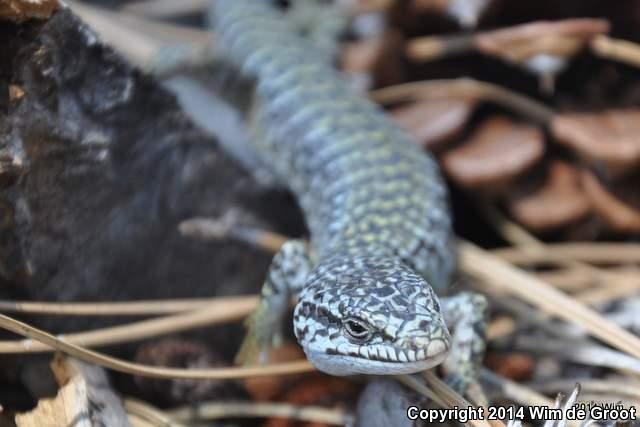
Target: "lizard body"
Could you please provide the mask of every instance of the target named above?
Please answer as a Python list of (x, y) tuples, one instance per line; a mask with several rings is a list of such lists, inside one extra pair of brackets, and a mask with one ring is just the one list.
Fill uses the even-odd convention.
[[(475, 305), (474, 313), (482, 312), (485, 302), (469, 294), (441, 305), (431, 286), (441, 289), (448, 284), (456, 262), (446, 188), (434, 159), (426, 153), (376, 105), (354, 92), (324, 55), (317, 54), (313, 44), (298, 33), (267, 0), (216, 0), (213, 10), (214, 20), (221, 42), (237, 64), (256, 81), (256, 104), (251, 119), (257, 135), (256, 145), (262, 159), (296, 196), (304, 213), (311, 235), (312, 258), (303, 242), (289, 241), (275, 257), (263, 288), (261, 304), (252, 317), (244, 351), (251, 352), (277, 340), (290, 294), (300, 294), (294, 314), (294, 331), (308, 358), (318, 369), (334, 375), (363, 374), (396, 374), (418, 372), (443, 362), (457, 337), (451, 337), (445, 321), (467, 311), (456, 304)], [(478, 329), (457, 340), (468, 346), (455, 361), (465, 364), (476, 363), (484, 348), (476, 337), (483, 314), (477, 314), (467, 326)]]

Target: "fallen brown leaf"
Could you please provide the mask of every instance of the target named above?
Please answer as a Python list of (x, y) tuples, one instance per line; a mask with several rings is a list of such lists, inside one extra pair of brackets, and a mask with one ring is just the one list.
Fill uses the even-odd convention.
[(463, 130), (475, 105), (475, 101), (468, 99), (455, 99), (443, 99), (427, 100), (414, 103), (394, 109), (392, 115), (401, 126), (413, 134), (416, 139), (424, 146), (433, 151), (440, 149)]
[(575, 150), (589, 161), (605, 164), (613, 173), (621, 173), (640, 165), (640, 110), (619, 110), (596, 113), (563, 113), (556, 116), (552, 121), (551, 130), (558, 142)]
[[(599, 216), (603, 218), (611, 228), (615, 231), (623, 233), (640, 233), (640, 206), (628, 202), (618, 197), (590, 171), (584, 170), (581, 176), (583, 186), (592, 204), (593, 208)], [(638, 186), (636, 182), (628, 183), (633, 186), (633, 192), (637, 195)]]
[(508, 208), (515, 219), (529, 229), (540, 232), (558, 228), (575, 222), (585, 217), (591, 210), (589, 199), (581, 187), (579, 171), (573, 166), (565, 162), (555, 160), (549, 166), (547, 176), (543, 184), (534, 191), (526, 194), (518, 194), (510, 195), (508, 201)]
[(517, 124), (506, 118), (498, 117), (485, 121), (468, 140), (459, 147), (452, 150), (443, 155), (442, 162), (446, 173), (461, 186), (474, 189), (478, 188), (494, 192), (499, 190), (534, 164), (542, 157), (545, 149), (544, 137), (541, 131), (535, 126)]

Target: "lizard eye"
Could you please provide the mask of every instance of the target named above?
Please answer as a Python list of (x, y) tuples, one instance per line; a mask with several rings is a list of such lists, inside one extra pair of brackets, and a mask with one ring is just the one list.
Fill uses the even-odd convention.
[(355, 318), (348, 318), (343, 322), (344, 330), (350, 339), (359, 342), (366, 342), (371, 338), (372, 334), (371, 328), (363, 321), (359, 319)]

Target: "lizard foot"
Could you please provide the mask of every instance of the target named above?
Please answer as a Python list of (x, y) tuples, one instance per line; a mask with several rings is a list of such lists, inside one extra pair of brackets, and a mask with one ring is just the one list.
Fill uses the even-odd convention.
[(269, 319), (265, 319), (265, 310), (262, 305), (248, 317), (245, 323), (247, 331), (240, 348), (235, 358), (235, 363), (241, 365), (262, 364), (267, 361), (269, 350), (274, 347), (279, 347), (283, 341), (278, 322), (269, 321)]
[(478, 294), (466, 292), (442, 300), (442, 308), (446, 323), (453, 330), (452, 337), (452, 349), (451, 354), (444, 364), (445, 380), (452, 389), (478, 403), (485, 401), (484, 394), (478, 380), (480, 369), (486, 346), (485, 335), (487, 312), (487, 303), (485, 298)]
[(261, 291), (261, 297), (259, 305), (246, 321), (247, 333), (239, 352), (236, 357), (236, 363), (244, 365), (254, 363), (265, 363), (270, 348), (279, 346), (282, 342), (282, 324), (289, 305), (290, 296), (298, 294), (311, 270), (311, 262), (309, 253), (306, 243), (300, 240), (291, 240), (285, 242), (273, 259), (268, 274)]

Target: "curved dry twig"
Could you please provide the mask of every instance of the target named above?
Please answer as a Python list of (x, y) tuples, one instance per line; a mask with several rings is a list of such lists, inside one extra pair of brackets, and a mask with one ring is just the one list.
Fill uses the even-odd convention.
[(507, 262), (521, 266), (530, 266), (534, 264), (545, 263), (555, 263), (561, 259), (569, 259), (596, 264), (640, 264), (640, 244), (634, 243), (558, 243), (554, 244), (547, 244), (544, 251), (529, 252), (520, 248), (511, 247), (493, 250), (492, 253)]
[(291, 419), (300, 421), (333, 425), (352, 425), (354, 420), (352, 415), (343, 410), (326, 408), (317, 406), (300, 406), (284, 403), (252, 402), (206, 402), (169, 411), (168, 415), (175, 421), (187, 423), (198, 420), (212, 420), (224, 418), (254, 418), (261, 417), (270, 418), (274, 417)]
[(161, 300), (147, 300), (112, 302), (53, 302), (19, 301), (0, 300), (0, 312), (23, 313), (62, 316), (145, 316), (180, 313), (200, 309), (207, 306), (214, 307), (218, 304), (234, 304), (246, 297), (217, 297), (215, 298), (173, 299)]
[[(64, 335), (65, 342), (90, 347), (129, 342), (191, 329), (243, 319), (257, 305), (257, 297), (253, 296), (242, 297), (223, 298), (209, 304), (205, 308), (163, 317), (135, 322), (123, 325)], [(31, 353), (52, 351), (51, 347), (42, 343), (29, 340), (11, 340), (9, 341), (0, 341), (0, 354), (17, 353)]]
[(0, 327), (25, 337), (33, 339), (59, 351), (87, 362), (92, 363), (109, 369), (128, 374), (163, 379), (183, 379), (198, 380), (227, 379), (298, 374), (313, 371), (313, 366), (306, 360), (259, 366), (200, 369), (186, 369), (150, 366), (126, 361), (108, 356), (67, 342), (39, 329), (5, 315), (0, 315)]
[(276, 253), (288, 238), (278, 233), (251, 227), (235, 223), (226, 217), (220, 218), (193, 218), (183, 221), (179, 225), (179, 230), (183, 235), (204, 240), (220, 240), (228, 238), (243, 242), (272, 253)]
[(401, 84), (387, 87), (369, 92), (370, 99), (382, 105), (387, 105), (423, 99), (454, 98), (475, 99), (491, 101), (504, 106), (545, 125), (549, 124), (556, 114), (552, 109), (537, 101), (503, 87), (490, 83), (480, 81), (464, 77), (466, 78), (428, 80)]
[(590, 47), (593, 52), (597, 55), (604, 58), (621, 62), (634, 67), (640, 68), (640, 45), (631, 41), (613, 38), (605, 35), (600, 35), (591, 40)]

